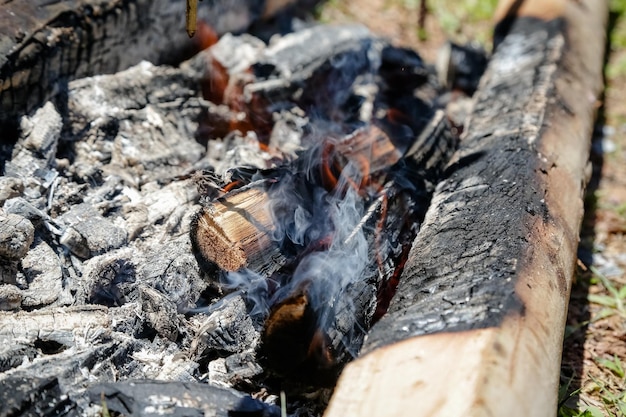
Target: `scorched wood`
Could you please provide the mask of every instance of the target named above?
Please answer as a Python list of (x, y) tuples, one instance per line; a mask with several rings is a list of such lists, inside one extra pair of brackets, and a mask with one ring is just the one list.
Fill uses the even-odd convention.
[(556, 413), (562, 338), (570, 288), (576, 257), (577, 237), (582, 215), (586, 167), (597, 100), (602, 88), (602, 58), (608, 2), (562, 0), (545, 2), (502, 2), (508, 19), (496, 34), (500, 40), (479, 87), (464, 139), (436, 192), (412, 251), (387, 315), (375, 325), (364, 344), (363, 356), (345, 369), (326, 416), (414, 416), (417, 404), (421, 414), (432, 416), (552, 416)]
[[(91, 75), (116, 72), (146, 59), (156, 64), (177, 62), (199, 48), (202, 41), (190, 40), (185, 32), (185, 3), (181, 0), (157, 0), (153, 1), (133, 0), (78, 0), (50, 1), (9, 0), (0, 5), (0, 123), (17, 122), (16, 118), (28, 112), (65, 88), (70, 80)], [(284, 3), (273, 0), (200, 1), (197, 18), (217, 33), (243, 30), (262, 16), (269, 16), (278, 11)]]

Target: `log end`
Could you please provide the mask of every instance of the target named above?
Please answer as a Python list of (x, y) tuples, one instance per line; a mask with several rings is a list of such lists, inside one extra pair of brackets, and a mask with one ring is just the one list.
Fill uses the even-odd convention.
[(191, 239), (193, 250), (200, 264), (209, 265), (215, 265), (222, 270), (227, 271), (236, 271), (246, 266), (247, 262), (247, 258), (245, 253), (238, 243), (229, 238), (223, 229), (213, 219), (211, 214), (208, 209), (204, 208), (193, 217), (191, 225)]

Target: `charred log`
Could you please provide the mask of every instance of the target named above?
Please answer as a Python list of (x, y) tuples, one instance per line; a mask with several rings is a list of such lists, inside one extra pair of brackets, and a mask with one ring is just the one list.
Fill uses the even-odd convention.
[[(163, 0), (146, 2), (131, 0), (120, 2), (112, 1), (96, 2), (87, 0), (57, 2), (35, 1), (29, 2), (9, 1), (0, 6), (0, 24), (2, 28), (0, 56), (0, 124), (17, 121), (17, 117), (26, 114), (66, 88), (69, 81), (82, 77), (119, 71), (145, 60), (158, 64), (175, 64), (202, 48), (202, 39), (189, 40), (184, 30), (185, 3), (179, 1)], [(220, 34), (230, 31), (241, 31), (263, 16), (268, 17), (282, 8), (272, 0), (241, 0), (237, 1), (200, 2), (197, 16), (202, 25), (209, 25), (210, 30)]]
[[(607, 3), (558, 1), (538, 2), (504, 1), (511, 14), (500, 15), (508, 20), (508, 31), (500, 41), (479, 86), (465, 136), (433, 198), (402, 275), (397, 293), (386, 315), (373, 328), (363, 348), (364, 355), (346, 368), (326, 415), (331, 416), (356, 415), (405, 415), (417, 400), (431, 415), (516, 415), (555, 415), (562, 339), (583, 205), (582, 198), (596, 98), (602, 87), (602, 50)], [(454, 398), (449, 395), (451, 385), (456, 387)]]

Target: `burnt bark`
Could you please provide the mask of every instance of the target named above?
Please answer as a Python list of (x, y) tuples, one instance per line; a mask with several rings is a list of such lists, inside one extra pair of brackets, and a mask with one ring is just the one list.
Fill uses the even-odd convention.
[(417, 335), (443, 331), (456, 331), (497, 325), (511, 311), (523, 311), (523, 305), (516, 294), (515, 287), (520, 257), (530, 246), (530, 228), (535, 220), (551, 221), (545, 202), (546, 189), (540, 180), (544, 172), (550, 169), (550, 162), (540, 156), (537, 145), (548, 112), (557, 110), (546, 106), (553, 101), (556, 71), (566, 47), (562, 20), (558, 19), (548, 22), (530, 18), (521, 18), (514, 25), (512, 35), (504, 40), (491, 62), (491, 69), (484, 77), (460, 148), (447, 168), (444, 180), (439, 184), (423, 226), (411, 251), (395, 297), (386, 316), (374, 328), (368, 337), (364, 352)]

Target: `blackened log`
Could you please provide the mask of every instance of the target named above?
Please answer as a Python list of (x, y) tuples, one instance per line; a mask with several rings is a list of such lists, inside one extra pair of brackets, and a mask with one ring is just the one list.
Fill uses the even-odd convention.
[(346, 367), (326, 415), (331, 416), (360, 415), (413, 415), (416, 403), (428, 416), (464, 415), (553, 416), (556, 411), (563, 329), (576, 257), (577, 238), (582, 215), (586, 168), (595, 111), (602, 86), (602, 58), (608, 2), (580, 1), (527, 2), (515, 18), (498, 47), (480, 84), (464, 140), (434, 196), (423, 227), (416, 240), (389, 312), (371, 331), (363, 349), (364, 356)]
[[(30, 111), (64, 89), (70, 80), (97, 74), (117, 72), (146, 59), (156, 64), (179, 62), (199, 47), (201, 42), (189, 39), (185, 31), (185, 2), (173, 0), (142, 1), (138, 0), (108, 1), (83, 0), (45, 1), (8, 0), (0, 6), (0, 124), (17, 121), (17, 117)], [(199, 2), (198, 18), (218, 33), (243, 30), (263, 15), (274, 13), (280, 8), (275, 0), (231, 0), (225, 1)]]
[(92, 386), (88, 390), (89, 397), (92, 404), (99, 405), (104, 402), (108, 409), (130, 417), (143, 417), (164, 415), (171, 416), (202, 416), (209, 415), (219, 417), (244, 416), (275, 417), (281, 416), (279, 407), (269, 405), (233, 390), (200, 383), (190, 383), (155, 381), (127, 381), (115, 383), (103, 383)]
[(46, 377), (35, 377), (26, 379), (20, 378), (9, 378), (0, 382), (0, 415), (5, 416), (18, 416), (27, 415), (50, 416), (76, 416), (80, 415), (75, 408), (75, 404), (64, 392), (57, 377), (53, 376)]

